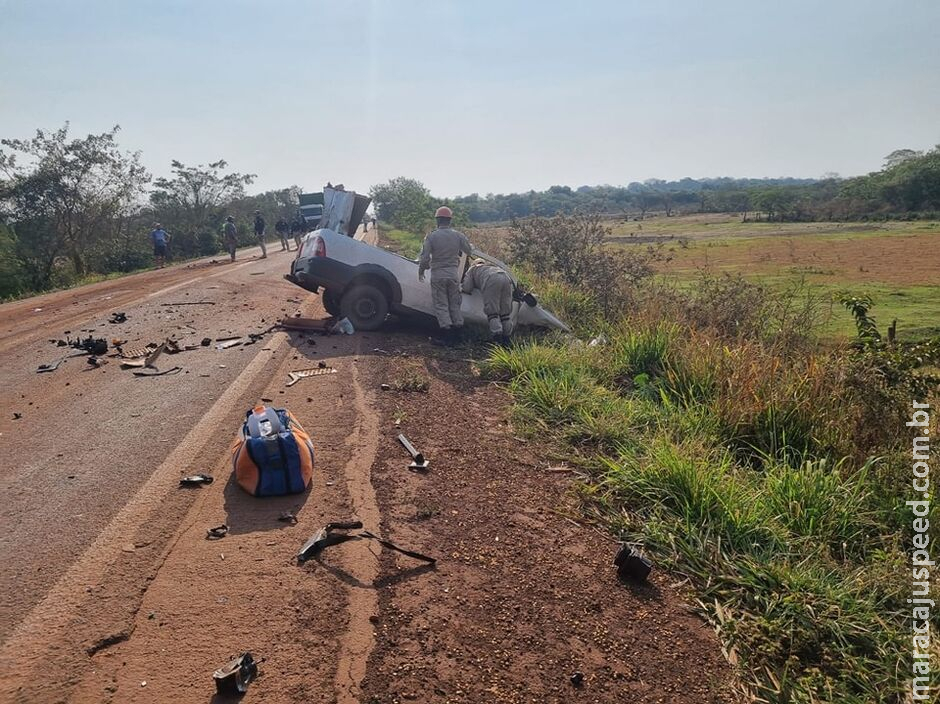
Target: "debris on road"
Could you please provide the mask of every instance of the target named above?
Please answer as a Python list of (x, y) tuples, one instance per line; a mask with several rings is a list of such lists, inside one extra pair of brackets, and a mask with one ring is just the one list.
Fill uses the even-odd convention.
[(206, 337), (207, 338), (203, 338), (200, 344), (204, 347), (208, 347), (212, 342), (212, 338)]
[(204, 300), (202, 301), (180, 302), (164, 303), (159, 304), (164, 307), (180, 306), (189, 305), (214, 305), (217, 303), (214, 301), (207, 301)]
[(238, 346), (243, 344), (243, 340), (239, 336), (234, 338), (228, 338), (220, 339), (215, 346), (216, 350), (221, 350), (228, 349), (233, 347)]
[(214, 481), (214, 477), (204, 474), (197, 474), (184, 477), (180, 479), (179, 484), (181, 486), (197, 486), (205, 484), (210, 484)]
[(96, 368), (99, 368), (104, 365), (108, 363), (108, 359), (102, 359), (96, 356), (92, 355), (85, 360), (88, 364)]
[(408, 466), (409, 469), (420, 471), (427, 471), (429, 466), (429, 461), (419, 452), (415, 448), (404, 434), (398, 434), (398, 441), (402, 444), (411, 456), (413, 461)]
[(229, 533), (229, 527), (225, 524), (221, 524), (207, 530), (206, 540), (218, 540), (223, 538)]
[(311, 484), (314, 465), (314, 447), (310, 436), (289, 410), (260, 405), (248, 411), (237, 440), (232, 447), (232, 458), (235, 480), (244, 491), (255, 497), (266, 497), (303, 493)]
[(214, 672), (213, 676), (218, 694), (222, 696), (235, 696), (245, 693), (249, 684), (258, 676), (258, 669), (257, 664), (250, 652), (246, 652), (234, 658), (228, 663)]
[(336, 322), (330, 329), (331, 334), (332, 333), (351, 335), (355, 333), (355, 330), (351, 322), (348, 318), (344, 317)]
[(131, 358), (124, 357), (123, 351), (121, 356), (124, 358), (121, 364), (122, 369), (152, 367), (157, 358), (165, 351), (166, 346), (165, 343), (155, 347), (148, 346), (141, 351), (136, 350), (133, 352), (144, 352)]
[(289, 387), (297, 383), (300, 379), (310, 377), (336, 373), (337, 370), (333, 367), (327, 366), (323, 366), (319, 367), (289, 372), (289, 382), (285, 385)]
[(102, 338), (93, 338), (90, 336), (87, 338), (73, 341), (69, 344), (73, 347), (93, 355), (104, 355), (108, 349), (108, 341)]
[(387, 391), (391, 390), (391, 386), (390, 385), (386, 383), (382, 383), (381, 385), (380, 383), (380, 389), (383, 391)]
[(127, 321), (128, 317), (125, 312), (114, 312), (111, 316), (108, 322), (112, 324), (118, 324), (123, 323)]
[(298, 520), (297, 516), (295, 515), (293, 511), (286, 511), (278, 516), (278, 521), (285, 522), (293, 525), (297, 524)]
[(584, 675), (581, 671), (576, 671), (571, 675), (570, 680), (571, 684), (576, 688), (582, 687), (584, 680)]
[(362, 528), (362, 522), (357, 520), (346, 522), (333, 522), (329, 523), (312, 536), (301, 548), (297, 556), (298, 564), (302, 564), (318, 555), (321, 551), (327, 547), (345, 542), (366, 539), (374, 540), (384, 547), (421, 561), (431, 564), (436, 564), (436, 559), (420, 553), (402, 548), (389, 541), (383, 539), (367, 530), (363, 530), (359, 533), (337, 533), (332, 531), (344, 531)]
[(650, 573), (652, 568), (652, 563), (644, 556), (625, 543), (620, 546), (617, 554), (614, 559), (614, 564), (617, 568), (618, 575), (622, 580), (631, 579), (641, 581), (645, 581)]
[(18, 420), (22, 418), (22, 413), (17, 412), (13, 412), (13, 420)]
[(331, 319), (317, 319), (300, 317), (294, 318), (286, 317), (280, 321), (279, 326), (283, 329), (309, 331), (318, 331), (326, 333), (328, 329), (327, 326)]
[(52, 372), (56, 370), (60, 365), (72, 355), (68, 355), (58, 359), (52, 363), (39, 365), (36, 371), (37, 373)]
[(139, 377), (152, 377), (170, 375), (174, 375), (182, 371), (182, 367), (177, 366), (161, 371), (145, 372), (147, 371), (134, 371), (132, 375)]

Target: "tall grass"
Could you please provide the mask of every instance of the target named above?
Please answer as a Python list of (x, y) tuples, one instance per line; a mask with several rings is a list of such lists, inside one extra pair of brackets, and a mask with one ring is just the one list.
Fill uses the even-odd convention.
[[(911, 582), (905, 543), (912, 516), (902, 503), (909, 488), (909, 435), (903, 425), (904, 399), (846, 348), (818, 347), (804, 337), (760, 328), (759, 321), (745, 319), (747, 305), (734, 305), (735, 321), (678, 301), (666, 314), (660, 301), (615, 321), (585, 318), (607, 341), (592, 345), (554, 338), (493, 350), (485, 364), (487, 373), (506, 382), (528, 427), (549, 435), (581, 461), (591, 479), (581, 487), (586, 507), (622, 538), (643, 541), (661, 566), (689, 576), (696, 588), (700, 611), (711, 621), (757, 702), (903, 702), (909, 673), (910, 631), (904, 584)], [(549, 290), (555, 310), (590, 310), (590, 301), (559, 286)], [(930, 515), (933, 536), (940, 536), (940, 509)], [(733, 287), (722, 286), (723, 295), (735, 296)]]

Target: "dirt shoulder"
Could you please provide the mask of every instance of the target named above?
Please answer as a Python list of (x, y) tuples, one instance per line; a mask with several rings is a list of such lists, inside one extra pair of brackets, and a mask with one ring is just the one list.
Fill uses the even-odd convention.
[[(514, 437), (505, 392), (475, 376), (471, 364), (457, 354), (442, 354), (402, 339), (385, 347), (412, 351), (409, 357), (390, 355), (374, 359), (365, 377), (373, 388), (425, 375), (431, 382), (428, 393), (381, 391), (374, 398), (381, 418), (378, 457), (371, 473), (388, 537), (440, 557), (436, 570), (426, 571), (410, 559), (384, 554), (375, 647), (363, 687), (364, 702), (571, 702), (734, 702), (729, 668), (710, 628), (688, 610), (664, 574), (655, 572), (648, 587), (629, 587), (618, 582), (610, 562), (617, 546), (604, 536), (568, 518), (578, 515), (571, 480), (564, 474), (547, 471), (546, 450)], [(432, 462), (425, 475), (408, 472), (406, 457), (395, 437), (403, 431)], [(583, 687), (573, 687), (570, 678), (576, 672), (584, 673)]]

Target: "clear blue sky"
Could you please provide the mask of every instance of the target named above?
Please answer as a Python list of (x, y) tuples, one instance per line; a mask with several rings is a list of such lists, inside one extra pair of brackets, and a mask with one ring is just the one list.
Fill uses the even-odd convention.
[(643, 1), (323, 0), (0, 0), (0, 137), (27, 137), (38, 127), (54, 128), (69, 120), (76, 135), (122, 126), (121, 145), (141, 152), (145, 163), (156, 175), (167, 175), (171, 158), (197, 164), (225, 157), (235, 170), (259, 174), (253, 191), (298, 184), (313, 190), (329, 180), (360, 190), (399, 174), (419, 178), (438, 195), (498, 192), (688, 176), (818, 176), (830, 170), (849, 176), (878, 168), (882, 157), (897, 147), (925, 149), (940, 141), (940, 3), (935, 0)]

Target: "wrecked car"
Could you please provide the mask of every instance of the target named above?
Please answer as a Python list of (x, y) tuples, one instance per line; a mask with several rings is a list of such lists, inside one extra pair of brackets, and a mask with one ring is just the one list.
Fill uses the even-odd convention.
[[(353, 206), (341, 206), (343, 199), (352, 201), (363, 198), (350, 192), (343, 194), (327, 194), (325, 188), (326, 202), (321, 228), (307, 234), (286, 278), (306, 290), (321, 294), (323, 305), (330, 315), (348, 318), (357, 330), (374, 330), (381, 326), (389, 313), (433, 323), (435, 319), (429, 280), (418, 281), (418, 262), (344, 234), (346, 223), (358, 222), (344, 213)], [(519, 295), (514, 296), (512, 317), (515, 326), (531, 326), (570, 331), (568, 326), (542, 307), (531, 294), (522, 295), (516, 279), (502, 262), (474, 249), (472, 256), (496, 265), (508, 272)], [(483, 311), (482, 292), (475, 290), (470, 294), (463, 294), (462, 312), (467, 323), (485, 326), (488, 321)], [(335, 210), (344, 214), (333, 218), (330, 211)], [(464, 256), (461, 261), (462, 270), (468, 265)]]

